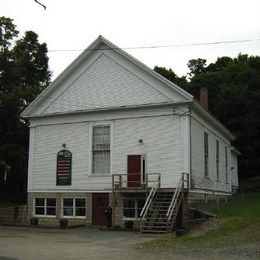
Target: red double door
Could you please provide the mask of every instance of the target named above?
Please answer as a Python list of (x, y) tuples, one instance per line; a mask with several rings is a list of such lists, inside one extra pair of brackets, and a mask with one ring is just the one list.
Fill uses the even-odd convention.
[(127, 186), (130, 187), (140, 187), (141, 184), (142, 174), (144, 174), (144, 172), (142, 170), (142, 161), (141, 162), (142, 158), (141, 155), (128, 155), (127, 160)]

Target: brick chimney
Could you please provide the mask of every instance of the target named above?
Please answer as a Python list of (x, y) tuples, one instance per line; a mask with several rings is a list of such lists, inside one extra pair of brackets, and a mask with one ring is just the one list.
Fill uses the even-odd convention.
[(208, 109), (208, 88), (206, 87), (201, 87), (200, 90), (200, 103), (207, 111)]

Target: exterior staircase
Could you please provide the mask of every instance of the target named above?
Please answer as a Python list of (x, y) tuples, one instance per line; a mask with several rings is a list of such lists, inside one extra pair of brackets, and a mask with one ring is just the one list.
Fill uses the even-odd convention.
[(166, 233), (170, 232), (173, 228), (176, 221), (177, 215), (183, 199), (185, 187), (185, 182), (189, 182), (184, 177), (183, 173), (178, 185), (174, 192), (168, 192), (164, 191), (155, 185), (155, 189), (152, 189), (148, 197), (145, 205), (141, 213), (142, 220), (141, 231), (143, 233)]

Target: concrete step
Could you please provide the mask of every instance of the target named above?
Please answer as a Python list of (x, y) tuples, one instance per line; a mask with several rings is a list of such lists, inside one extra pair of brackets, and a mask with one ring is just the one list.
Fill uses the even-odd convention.
[(155, 201), (152, 203), (158, 205), (156, 204), (160, 205), (158, 204), (166, 205), (170, 205), (170, 202), (166, 201)]
[(145, 233), (159, 233), (157, 234), (161, 233), (162, 234), (167, 233), (166, 229), (165, 231), (163, 230), (164, 231), (160, 230), (143, 230), (140, 232)]
[(158, 221), (159, 222), (155, 221), (150, 221), (152, 222), (148, 221), (146, 222), (145, 223), (144, 221), (143, 226), (151, 226), (162, 225), (164, 225), (162, 226), (167, 225), (167, 223), (165, 220), (164, 222)]
[(167, 230), (167, 226), (165, 225), (161, 225), (163, 226), (142, 226), (142, 229), (145, 230)]
[(161, 209), (159, 208), (163, 209), (167, 209), (168, 211), (169, 206), (167, 205), (152, 205), (152, 208), (155, 209)]

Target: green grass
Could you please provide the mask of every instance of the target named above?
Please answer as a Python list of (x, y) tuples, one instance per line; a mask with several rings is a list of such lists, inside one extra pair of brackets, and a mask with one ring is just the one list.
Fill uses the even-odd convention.
[(195, 248), (201, 245), (217, 248), (218, 247), (231, 245), (235, 243), (248, 243), (260, 241), (260, 192), (245, 195), (243, 199), (239, 196), (235, 197), (233, 201), (224, 204), (220, 204), (218, 208), (212, 210), (214, 214), (220, 215), (220, 218), (211, 220), (207, 223), (202, 224), (200, 229), (196, 228), (196, 231), (192, 230), (183, 236), (181, 237), (177, 237), (173, 234), (169, 234), (159, 239), (141, 245), (141, 248), (174, 248), (176, 249)]

